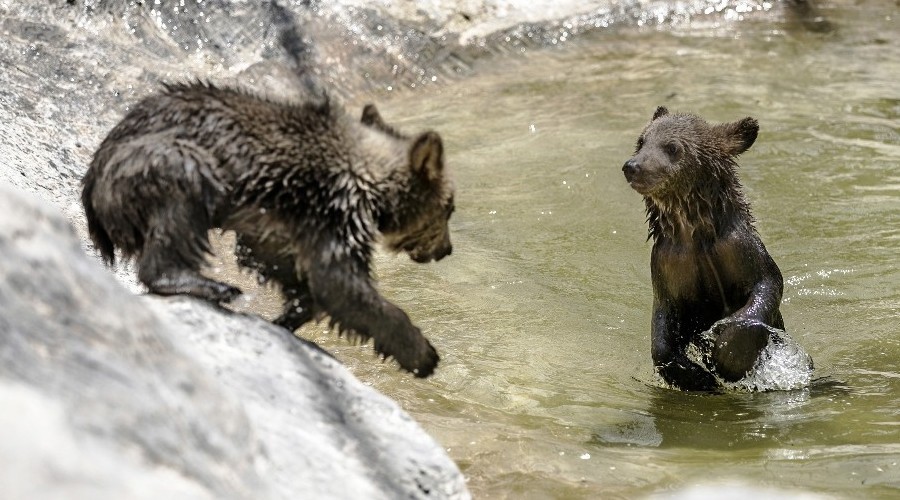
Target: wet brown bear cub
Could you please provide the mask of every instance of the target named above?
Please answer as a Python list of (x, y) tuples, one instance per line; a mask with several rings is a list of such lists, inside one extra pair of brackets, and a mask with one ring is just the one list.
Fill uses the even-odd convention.
[(737, 381), (748, 373), (769, 341), (769, 326), (783, 330), (783, 320), (779, 308), (784, 287), (781, 272), (761, 241), (737, 175), (735, 157), (750, 148), (758, 135), (758, 123), (751, 117), (731, 123), (711, 124), (692, 114), (672, 114), (660, 106), (639, 138), (634, 156), (624, 164), (623, 171), (630, 186), (644, 197), (649, 225), (649, 237), (654, 241), (651, 257), (651, 274), (654, 296), (651, 332), (653, 361), (657, 371), (668, 383), (685, 390), (714, 390), (718, 385), (716, 378), (707, 370), (687, 357), (687, 346), (716, 324), (710, 356), (713, 371), (725, 381)]
[(433, 131), (410, 137), (385, 124), (373, 105), (365, 107), (361, 120), (352, 119), (326, 97), (294, 104), (265, 99), (238, 90), (199, 83), (168, 85), (161, 92), (138, 102), (100, 145), (83, 180), (82, 200), (92, 241), (108, 264), (114, 264), (115, 250), (136, 261), (139, 278), (153, 294), (187, 294), (215, 302), (227, 302), (241, 293), (237, 288), (204, 277), (199, 272), (210, 249), (207, 232), (214, 227), (236, 232), (238, 263), (278, 283), (285, 298), (284, 312), (274, 322), (292, 331), (308, 321), (329, 315), (332, 326), (364, 341), (373, 338), (376, 352), (395, 358), (402, 368), (424, 378), (432, 373), (440, 358), (433, 347), (401, 309), (384, 299), (376, 290), (370, 267), (374, 244), (380, 236), (388, 250), (407, 252), (417, 263), (439, 260), (451, 253), (448, 221), (454, 208), (452, 184), (445, 173), (442, 139)]

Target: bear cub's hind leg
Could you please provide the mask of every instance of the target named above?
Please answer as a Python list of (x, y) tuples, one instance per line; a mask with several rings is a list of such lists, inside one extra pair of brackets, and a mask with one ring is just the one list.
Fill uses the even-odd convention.
[(202, 276), (199, 271), (203, 263), (209, 245), (206, 239), (206, 228), (194, 228), (187, 224), (178, 224), (184, 220), (179, 217), (175, 210), (170, 210), (166, 217), (157, 217), (164, 222), (151, 223), (152, 230), (146, 235), (144, 245), (137, 262), (139, 280), (147, 286), (149, 292), (160, 295), (186, 294), (215, 303), (228, 303), (241, 294), (241, 289)]

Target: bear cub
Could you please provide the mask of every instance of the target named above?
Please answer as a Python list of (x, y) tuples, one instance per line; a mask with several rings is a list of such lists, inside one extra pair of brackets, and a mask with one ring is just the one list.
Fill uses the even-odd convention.
[(784, 286), (780, 270), (765, 248), (754, 226), (754, 220), (737, 175), (735, 157), (746, 151), (758, 137), (757, 121), (748, 117), (732, 123), (712, 124), (693, 114), (669, 113), (665, 107), (659, 107), (637, 141), (636, 152), (623, 166), (624, 175), (630, 186), (644, 197), (649, 227), (648, 239), (652, 238), (651, 275), (654, 297), (651, 325), (652, 357), (656, 370), (667, 383), (684, 390), (715, 390), (719, 384), (709, 370), (689, 359), (686, 350), (691, 342), (703, 343), (701, 334), (712, 328), (713, 339), (709, 354), (711, 370), (723, 380), (733, 382), (743, 378), (754, 365), (769, 341), (769, 327), (785, 329), (779, 307)]
[(431, 375), (440, 359), (434, 348), (402, 310), (379, 295), (370, 269), (374, 243), (379, 240), (390, 250), (407, 252), (416, 263), (442, 259), (452, 252), (448, 224), (453, 208), (454, 188), (444, 169), (444, 151), (440, 136), (432, 131), (409, 137), (385, 123), (374, 106), (366, 105), (360, 121), (349, 117), (327, 97), (297, 104), (261, 98), (240, 90), (196, 83), (168, 85), (160, 92), (137, 103), (100, 145), (83, 179), (82, 199), (91, 239), (107, 264), (114, 265), (115, 251), (136, 261), (138, 276), (152, 294), (187, 294), (217, 303), (228, 302), (241, 293), (239, 289), (199, 274), (210, 249), (207, 231), (216, 227), (237, 233), (237, 263), (278, 284), (285, 299), (284, 311), (274, 322), (292, 331), (311, 320), (329, 316), (331, 327), (363, 341), (373, 338), (375, 352), (395, 359), (402, 368), (421, 378)]

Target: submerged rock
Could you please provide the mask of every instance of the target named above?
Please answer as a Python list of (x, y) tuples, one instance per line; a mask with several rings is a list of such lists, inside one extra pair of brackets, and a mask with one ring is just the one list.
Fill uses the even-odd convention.
[(0, 498), (468, 498), (463, 476), (441, 447), (392, 401), (363, 385), (324, 351), (254, 316), (233, 313), (186, 297), (164, 298), (132, 295), (93, 259), (86, 255), (70, 224), (47, 203), (3, 186), (0, 190), (0, 403), (4, 408), (0, 433)]

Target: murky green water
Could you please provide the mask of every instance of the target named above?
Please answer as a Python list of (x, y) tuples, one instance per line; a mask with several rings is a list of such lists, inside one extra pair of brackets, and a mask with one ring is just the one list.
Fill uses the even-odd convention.
[[(730, 481), (855, 498), (897, 498), (900, 492), (900, 83), (900, 11), (886, 2), (826, 8), (838, 31), (824, 36), (762, 21), (722, 30), (709, 26), (664, 33), (649, 29), (596, 34), (556, 51), (537, 53), (481, 71), (482, 76), (438, 91), (397, 97), (381, 104), (382, 114), (410, 131), (431, 127), (444, 134), (458, 187), (453, 256), (437, 264), (417, 265), (402, 257), (379, 257), (378, 269), (382, 290), (411, 314), (441, 352), (444, 360), (436, 376), (423, 382), (373, 362), (370, 346), (352, 347), (313, 326), (302, 332), (329, 347), (362, 378), (396, 399), (447, 448), (466, 474), (476, 498), (631, 498), (707, 482)], [(741, 172), (764, 240), (786, 278), (783, 309), (787, 330), (816, 359), (816, 381), (806, 390), (765, 394), (693, 395), (660, 388), (652, 373), (649, 346), (651, 297), (648, 244), (641, 198), (626, 185), (620, 170), (641, 128), (660, 103), (720, 122), (752, 115), (762, 124), (758, 141), (741, 159)]]

